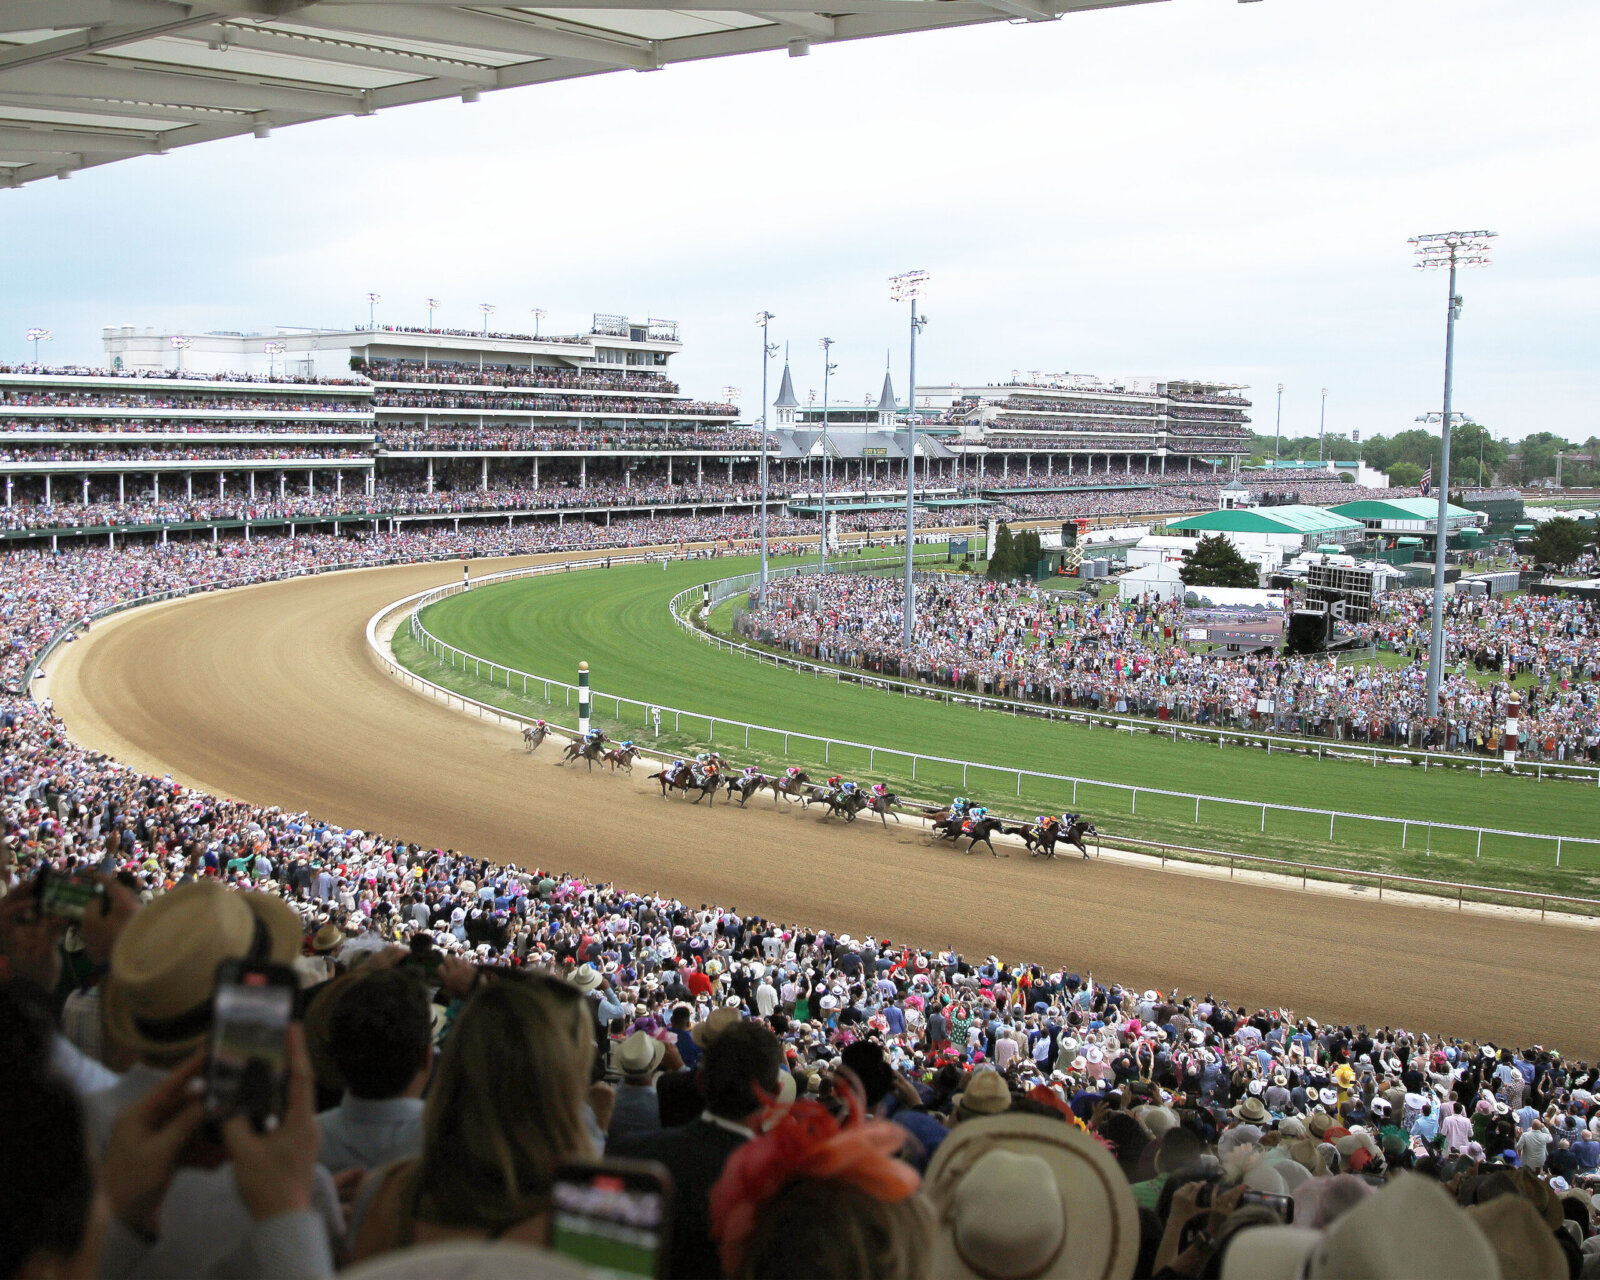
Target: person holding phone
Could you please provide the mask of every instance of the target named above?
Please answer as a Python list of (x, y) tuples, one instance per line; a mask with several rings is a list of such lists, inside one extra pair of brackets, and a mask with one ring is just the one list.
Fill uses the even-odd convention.
[[(107, 1034), (137, 1057), (118, 1083), (85, 1099), (91, 1148), (106, 1153), (121, 1122), (158, 1126), (162, 1110), (147, 1101), (169, 1084), (175, 1067), (205, 1084), (201, 1087), (202, 1112), (175, 1171), (129, 1238), (118, 1235), (117, 1258), (102, 1269), (109, 1280), (131, 1273), (193, 1277), (257, 1274), (263, 1264), (260, 1249), (295, 1257), (325, 1258), (343, 1231), (336, 1189), (327, 1171), (317, 1166), (314, 1091), (293, 1011), (293, 979), (287, 968), (300, 950), (300, 919), (280, 898), (228, 889), (214, 881), (198, 881), (162, 894), (127, 921), (112, 949), (103, 997)], [(292, 1165), (305, 1190), (284, 1190), (283, 1169)], [(282, 1219), (262, 1237), (256, 1226), (268, 1219)]]

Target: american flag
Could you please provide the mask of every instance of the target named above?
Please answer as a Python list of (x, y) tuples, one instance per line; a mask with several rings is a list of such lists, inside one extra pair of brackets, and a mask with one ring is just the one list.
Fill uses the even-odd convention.
[(1432, 485), (1432, 469), (1430, 464), (1424, 472), (1420, 483), (1421, 495), (1425, 497), (1429, 496)]

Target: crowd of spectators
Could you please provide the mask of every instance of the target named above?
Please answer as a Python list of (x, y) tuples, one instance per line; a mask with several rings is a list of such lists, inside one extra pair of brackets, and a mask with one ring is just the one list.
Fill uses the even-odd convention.
[(79, 408), (137, 410), (145, 417), (158, 410), (300, 413), (370, 413), (371, 400), (364, 395), (321, 400), (298, 397), (290, 399), (268, 399), (256, 397), (208, 395), (202, 392), (149, 392), (101, 390), (77, 387), (45, 390), (11, 388), (0, 383), (0, 413), (23, 408)]
[[(1497, 1045), (1440, 1031), (1339, 1023), (1196, 992), (1133, 987), (1092, 971), (767, 920), (749, 912), (587, 881), (555, 868), (508, 866), (301, 814), (220, 799), (78, 749), (46, 707), (0, 699), (5, 834), (0, 847), (0, 1036), (6, 1072), (0, 1276), (174, 1276), (274, 1280), (383, 1260), (399, 1275), (595, 1275), (561, 1250), (566, 1161), (655, 1160), (671, 1175), (660, 1276), (832, 1280), (1200, 1280), (1561, 1280), (1600, 1272), (1600, 1070), (1549, 1045)], [(225, 1113), (208, 1128), (204, 1068), (220, 961), (249, 959), (290, 968), (299, 989), (276, 1125)], [(44, 910), (39, 871), (84, 875), (96, 890), (76, 924)]]
[(224, 418), (194, 419), (181, 418), (161, 419), (159, 427), (141, 424), (131, 430), (108, 429), (109, 418), (0, 418), (0, 439), (66, 433), (103, 436), (117, 440), (137, 439), (141, 436), (184, 434), (268, 435), (273, 436), (305, 434), (373, 437), (374, 429), (372, 422), (350, 421), (331, 421), (313, 418), (261, 420)]
[(383, 426), (379, 428), (378, 443), (382, 449), (394, 451), (470, 451), (493, 450), (522, 451), (586, 451), (643, 449), (650, 450), (671, 449), (759, 451), (763, 434), (758, 430), (734, 427), (686, 430), (669, 427), (632, 429), (598, 428), (588, 430), (559, 427), (486, 427), (472, 422), (448, 425), (432, 425), (426, 429)]
[(1404, 663), (1374, 661), (1341, 667), (1330, 656), (1202, 651), (1186, 646), (1187, 612), (1182, 602), (1089, 600), (1024, 585), (1006, 585), (951, 575), (926, 589), (920, 598), (915, 642), (908, 651), (902, 636), (901, 586), (897, 580), (867, 576), (787, 579), (769, 588), (767, 608), (741, 614), (739, 628), (758, 642), (815, 660), (915, 678), (933, 684), (1052, 706), (1149, 717), (1159, 721), (1311, 735), (1328, 739), (1499, 755), (1513, 682), (1521, 702), (1518, 751), (1529, 759), (1559, 762), (1600, 760), (1600, 608), (1570, 597), (1449, 597), (1445, 625), (1447, 676), (1441, 685), (1439, 718), (1425, 715), (1430, 592), (1415, 590), (1390, 593), (1375, 620), (1354, 634)]
[(737, 406), (720, 403), (674, 399), (573, 395), (546, 396), (465, 392), (426, 393), (412, 391), (380, 390), (373, 395), (371, 403), (376, 408), (444, 409), (581, 413), (587, 416), (604, 417), (626, 414), (678, 417), (732, 417), (738, 414)]
[(578, 390), (623, 391), (670, 395), (678, 393), (679, 387), (662, 373), (630, 369), (611, 370), (602, 367), (566, 368), (453, 361), (423, 361), (381, 358), (366, 360), (362, 370), (375, 382), (553, 388)]
[(1157, 412), (1155, 403), (1127, 403), (1112, 401), (1070, 400), (1013, 394), (1008, 397), (999, 408), (1024, 412), (1074, 413), (1139, 417), (1155, 417)]
[(99, 366), (51, 366), (31, 363), (13, 364), (0, 363), (0, 374), (31, 376), (115, 378), (149, 381), (160, 380), (195, 382), (257, 383), (295, 385), (365, 385), (366, 380), (359, 378), (312, 377), (283, 374), (263, 375), (234, 372), (208, 373), (181, 369), (111, 368)]
[(129, 441), (127, 437), (113, 437), (118, 443), (87, 445), (64, 445), (52, 442), (28, 446), (27, 441), (0, 433), (0, 461), (12, 462), (147, 461), (255, 461), (281, 459), (288, 461), (366, 457), (371, 452), (351, 445), (315, 443), (242, 446)]

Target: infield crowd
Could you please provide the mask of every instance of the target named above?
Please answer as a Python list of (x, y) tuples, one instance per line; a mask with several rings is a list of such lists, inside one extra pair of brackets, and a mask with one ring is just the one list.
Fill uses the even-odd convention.
[(812, 659), (919, 679), (932, 684), (1049, 705), (1151, 717), (1159, 721), (1308, 734), (1332, 739), (1494, 754), (1500, 752), (1513, 682), (1521, 675), (1518, 749), (1531, 759), (1563, 762), (1600, 759), (1600, 612), (1592, 602), (1559, 596), (1449, 597), (1445, 617), (1447, 677), (1441, 685), (1441, 716), (1426, 717), (1426, 661), (1431, 593), (1423, 589), (1391, 592), (1374, 623), (1355, 629), (1357, 637), (1406, 660), (1398, 667), (1374, 661), (1340, 667), (1331, 655), (1205, 653), (1185, 647), (1188, 612), (1181, 602), (1089, 600), (1031, 586), (944, 575), (921, 591), (914, 644), (903, 642), (902, 585), (896, 578), (844, 575), (786, 579), (770, 585), (766, 610), (752, 608), (737, 620), (740, 631), (764, 644)]

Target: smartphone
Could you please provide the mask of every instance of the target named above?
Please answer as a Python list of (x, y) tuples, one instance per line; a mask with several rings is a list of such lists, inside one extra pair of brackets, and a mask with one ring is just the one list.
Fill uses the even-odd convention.
[(648, 1161), (604, 1160), (566, 1162), (557, 1167), (551, 1198), (551, 1248), (609, 1277), (664, 1277), (671, 1219), (671, 1180), (665, 1167)]
[(213, 1000), (206, 1100), (206, 1119), (216, 1122), (238, 1114), (246, 1116), (258, 1132), (269, 1130), (282, 1118), (287, 1102), (288, 1048), (287, 1041), (298, 985), (292, 971), (287, 966), (226, 960), (218, 969), (216, 990)]
[(1258, 1192), (1252, 1189), (1245, 1189), (1240, 1198), (1240, 1204), (1265, 1206), (1275, 1212), (1286, 1225), (1293, 1222), (1295, 1203), (1292, 1196)]
[(39, 913), (77, 923), (82, 921), (90, 906), (105, 895), (103, 885), (90, 876), (56, 872), (47, 869), (40, 874), (36, 893)]

